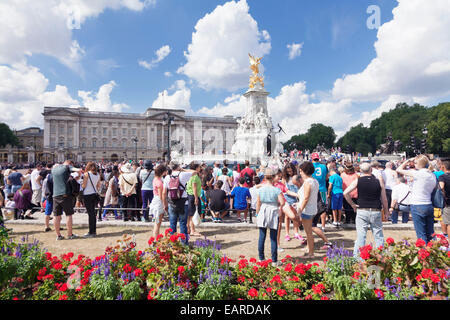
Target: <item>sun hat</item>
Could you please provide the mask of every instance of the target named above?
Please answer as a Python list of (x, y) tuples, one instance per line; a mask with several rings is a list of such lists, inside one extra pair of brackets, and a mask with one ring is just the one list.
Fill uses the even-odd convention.
[(120, 169), (121, 172), (124, 173), (132, 173), (133, 171), (131, 164), (132, 163), (126, 163), (126, 164), (121, 166)]

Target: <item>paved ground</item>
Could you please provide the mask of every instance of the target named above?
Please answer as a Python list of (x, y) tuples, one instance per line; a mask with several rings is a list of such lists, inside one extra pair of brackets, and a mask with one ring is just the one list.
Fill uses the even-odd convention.
[[(148, 239), (152, 236), (153, 223), (116, 221), (112, 217), (106, 221), (97, 222), (97, 237), (92, 239), (81, 239), (56, 241), (55, 231), (44, 232), (44, 217), (42, 213), (34, 213), (35, 220), (7, 220), (6, 226), (13, 229), (11, 236), (19, 239), (25, 236), (39, 240), (48, 251), (54, 254), (72, 252), (76, 255), (81, 254), (91, 257), (103, 254), (106, 247), (113, 244), (125, 234), (135, 235), (138, 249), (146, 249)], [(241, 254), (247, 258), (253, 257), (258, 258), (257, 248), (259, 232), (254, 224), (238, 223), (234, 218), (229, 218), (222, 224), (215, 224), (211, 222), (202, 223), (197, 229), (203, 236), (220, 244), (224, 254), (233, 259), (237, 259)], [(343, 246), (347, 249), (352, 250), (356, 233), (354, 225), (349, 225), (336, 230), (333, 226), (327, 226), (325, 233), (329, 240), (339, 246)], [(388, 221), (384, 226), (384, 238), (391, 237), (397, 241), (405, 238), (416, 239), (416, 237), (412, 223), (393, 225)], [(281, 245), (286, 250), (279, 254), (280, 259), (288, 255), (298, 259), (305, 253), (305, 246), (300, 246), (299, 241), (294, 239), (289, 242), (284, 241), (285, 232), (283, 227)], [(81, 236), (88, 231), (88, 218), (86, 213), (75, 213), (74, 218), (74, 233)], [(316, 258), (312, 261), (321, 261), (326, 252), (318, 250), (324, 243), (317, 237), (315, 238)], [(266, 259), (270, 258), (270, 242), (267, 236), (266, 243)], [(170, 226), (167, 221), (162, 223), (161, 233)], [(373, 242), (373, 236), (368, 232), (367, 242)], [(436, 231), (440, 231), (440, 227), (437, 223), (435, 227)], [(65, 226), (65, 217), (63, 217), (61, 225)], [(66, 235), (67, 231), (63, 230), (61, 234)], [(194, 236), (194, 240), (200, 238)]]

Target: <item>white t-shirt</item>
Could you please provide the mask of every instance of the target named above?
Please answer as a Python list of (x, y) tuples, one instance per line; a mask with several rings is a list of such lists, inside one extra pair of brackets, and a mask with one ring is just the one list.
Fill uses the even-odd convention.
[[(85, 195), (89, 195), (97, 193), (100, 190), (97, 190), (97, 184), (100, 179), (99, 173), (95, 175), (89, 172), (88, 173), (91, 179), (87, 178), (87, 181), (88, 179), (86, 186), (83, 191), (84, 196)], [(92, 184), (91, 182), (92, 180)], [(95, 186), (95, 190), (94, 188)]]
[[(392, 197), (392, 203), (395, 199), (399, 205), (401, 201), (402, 206), (403, 205), (408, 205), (410, 204), (411, 194), (411, 188), (405, 183), (399, 183), (392, 188), (392, 194), (391, 199)], [(409, 194), (408, 196), (408, 192), (410, 192)]]
[(257, 197), (259, 193), (259, 187), (258, 189), (255, 185), (254, 187), (249, 188), (249, 190), (251, 197), (251, 208), (256, 210), (257, 198)]
[(31, 174), (31, 184), (32, 190), (37, 190), (41, 189), (41, 185), (38, 184), (37, 181), (36, 181), (39, 176), (40, 171), (36, 169), (34, 169)]
[(382, 176), (385, 184), (385, 188), (389, 190), (393, 190), (393, 187), (398, 184), (397, 180), (397, 176), (396, 171), (395, 171), (391, 169), (386, 169), (382, 172)]
[(304, 199), (304, 189), (305, 183), (309, 183), (311, 185), (311, 189), (310, 196), (303, 212), (301, 213), (307, 215), (312, 216), (317, 214), (317, 197), (319, 190), (319, 184), (317, 180), (313, 178), (309, 178), (307, 179), (306, 179), (301, 187), (298, 192), (299, 198), (299, 202), (298, 206), (299, 206), (303, 203)]
[(410, 204), (415, 205), (421, 205), (432, 204), (431, 198), (431, 194), (436, 186), (437, 180), (435, 175), (427, 169), (423, 168), (418, 170), (412, 170), (411, 172), (414, 179), (412, 187), (411, 197)]

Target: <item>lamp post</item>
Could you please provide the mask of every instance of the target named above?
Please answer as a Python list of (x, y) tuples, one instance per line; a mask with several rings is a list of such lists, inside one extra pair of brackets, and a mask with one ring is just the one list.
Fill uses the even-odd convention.
[(136, 163), (138, 162), (137, 155), (137, 147), (138, 139), (137, 137), (133, 137), (131, 140), (134, 142), (135, 146), (135, 159)]
[(164, 117), (163, 120), (163, 125), (167, 123), (167, 162), (170, 162), (171, 160), (171, 156), (170, 135), (170, 127), (172, 123), (175, 119), (172, 115), (171, 117), (169, 110)]
[(426, 154), (427, 140), (428, 130), (425, 124), (423, 129), (422, 132), (422, 133), (424, 137), (422, 140), (421, 146), (423, 150), (424, 154)]

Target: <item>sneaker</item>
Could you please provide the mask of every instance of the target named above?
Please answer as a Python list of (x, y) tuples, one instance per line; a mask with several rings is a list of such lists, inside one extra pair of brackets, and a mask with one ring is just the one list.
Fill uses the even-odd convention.
[(291, 237), (288, 235), (285, 236), (285, 241), (287, 241), (287, 242), (291, 240)]
[(278, 249), (278, 252), (284, 252), (284, 249), (282, 247), (278, 247), (277, 251)]
[(70, 235), (72, 236), (68, 236), (68, 239), (75, 239), (79, 238), (78, 235), (74, 234)]
[(85, 238), (92, 238), (96, 237), (96, 234), (93, 234), (87, 233), (82, 236)]
[(322, 250), (327, 250), (333, 246), (332, 243), (328, 242), (329, 243), (324, 243), (324, 245), (319, 249)]
[(56, 240), (59, 241), (60, 240), (64, 240), (65, 238), (61, 235), (59, 236), (57, 236)]
[(335, 227), (338, 227), (340, 225), (336, 222), (334, 222), (331, 224)]
[(44, 232), (48, 232), (52, 230), (50, 227), (46, 227), (48, 228), (45, 228)]
[(324, 233), (326, 229), (325, 228), (325, 227), (321, 227), (321, 229)]
[(282, 265), (282, 262), (280, 261), (276, 261), (278, 262), (272, 262), (272, 264), (270, 264), (274, 267), (277, 267)]

